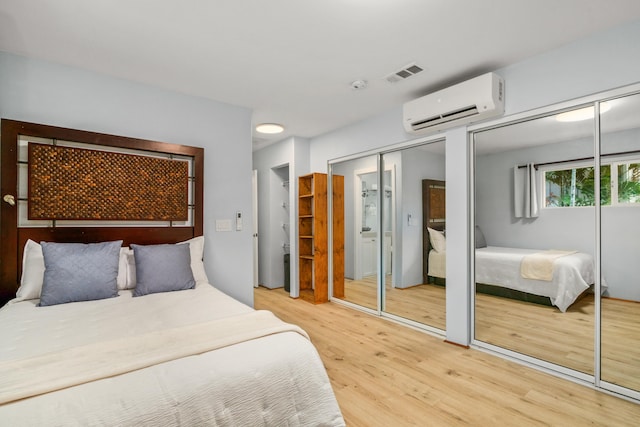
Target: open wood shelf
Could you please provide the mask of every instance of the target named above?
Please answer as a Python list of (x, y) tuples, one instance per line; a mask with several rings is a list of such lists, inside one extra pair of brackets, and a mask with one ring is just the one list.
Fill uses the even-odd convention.
[[(299, 194), (298, 198), (299, 226), (299, 270), (300, 298), (316, 304), (327, 302), (329, 297), (328, 292), (328, 224), (327, 175), (322, 173), (314, 173), (299, 177)], [(341, 240), (337, 246), (341, 252), (339, 257), (334, 256), (334, 270), (337, 262), (343, 264), (343, 238), (344, 234), (343, 229), (338, 233)], [(343, 273), (344, 269), (343, 265), (336, 268), (341, 276), (338, 285), (339, 291), (337, 296), (343, 295)], [(338, 222), (343, 225), (343, 201), (341, 197), (339, 201), (340, 207), (337, 213), (341, 216)], [(341, 194), (344, 190), (343, 180), (337, 188)]]

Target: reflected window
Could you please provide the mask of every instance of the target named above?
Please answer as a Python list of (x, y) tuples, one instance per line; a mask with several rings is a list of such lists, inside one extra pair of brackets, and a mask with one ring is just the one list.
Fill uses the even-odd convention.
[[(595, 206), (594, 188), (595, 170), (593, 166), (545, 169), (544, 174), (544, 193), (545, 208), (567, 207)], [(602, 206), (609, 206), (621, 204), (626, 205), (640, 203), (640, 159), (634, 159), (630, 161), (621, 161), (608, 163), (602, 162), (600, 170), (600, 191), (601, 197), (600, 202)]]

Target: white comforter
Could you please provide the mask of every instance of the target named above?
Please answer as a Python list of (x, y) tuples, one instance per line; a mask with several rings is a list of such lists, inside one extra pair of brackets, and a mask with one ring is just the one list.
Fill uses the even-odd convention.
[[(577, 297), (594, 283), (594, 261), (591, 255), (579, 252), (561, 257), (555, 260), (552, 281), (526, 279), (522, 277), (520, 268), (522, 260), (526, 255), (540, 252), (540, 250), (514, 248), (494, 247), (490, 246), (485, 248), (476, 249), (475, 278), (477, 283), (496, 285), (537, 295), (549, 297), (552, 303), (564, 313)], [(602, 289), (607, 286), (603, 282)]]
[[(324, 368), (315, 349), (305, 337), (296, 332), (284, 332), (157, 364), (152, 366), (0, 405), (0, 420), (7, 425), (132, 425), (167, 426), (188, 425), (344, 425), (343, 421)], [(10, 303), (0, 310), (0, 366), (35, 357), (46, 357), (55, 353), (62, 354), (80, 346), (94, 347), (105, 341), (124, 342), (165, 329), (181, 330), (193, 328), (197, 324), (252, 313), (252, 309), (223, 294), (209, 285), (203, 284), (193, 290), (165, 293), (132, 298), (130, 291), (121, 291), (120, 298), (36, 308), (37, 300)], [(108, 365), (113, 360), (105, 355), (102, 360)]]

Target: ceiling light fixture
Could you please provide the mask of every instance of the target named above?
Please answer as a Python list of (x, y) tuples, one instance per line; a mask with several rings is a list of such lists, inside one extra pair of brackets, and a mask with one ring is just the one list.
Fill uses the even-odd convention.
[(281, 125), (276, 123), (261, 123), (263, 124), (258, 124), (255, 128), (256, 131), (260, 133), (267, 134), (275, 134), (282, 133), (284, 130), (284, 126)]
[[(586, 120), (593, 119), (594, 115), (594, 106), (591, 106), (569, 111), (556, 115), (556, 120), (560, 122), (573, 122)], [(606, 102), (600, 103), (600, 114), (605, 113), (611, 109), (611, 105)]]

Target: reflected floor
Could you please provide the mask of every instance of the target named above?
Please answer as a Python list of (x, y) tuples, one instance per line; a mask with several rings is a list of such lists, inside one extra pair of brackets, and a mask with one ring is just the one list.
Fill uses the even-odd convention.
[[(402, 289), (391, 287), (391, 276), (387, 275), (385, 281), (386, 285), (385, 312), (440, 329), (445, 331), (445, 288), (441, 286), (424, 284)], [(377, 276), (369, 276), (359, 280), (345, 279), (345, 295), (344, 300), (372, 309), (377, 310)]]
[[(594, 318), (595, 306), (593, 294), (589, 294), (578, 300), (564, 314), (556, 308), (478, 293), (476, 300), (476, 312), (475, 335), (478, 340), (593, 375), (594, 371)], [(640, 308), (640, 303), (602, 298), (602, 380), (640, 391)], [(405, 289), (395, 289), (390, 286), (390, 276), (386, 278), (386, 312), (441, 329), (445, 331), (445, 288), (437, 285), (421, 285)], [(345, 300), (372, 309), (377, 309), (376, 276), (371, 276), (359, 281), (345, 279)]]
[[(488, 295), (478, 294), (476, 298), (476, 310), (475, 335), (478, 340), (593, 375), (594, 371), (594, 318), (595, 306), (593, 293), (586, 295), (575, 303), (564, 314), (555, 308)], [(640, 390), (640, 304), (633, 302), (602, 298), (602, 379), (606, 381), (634, 389)]]

